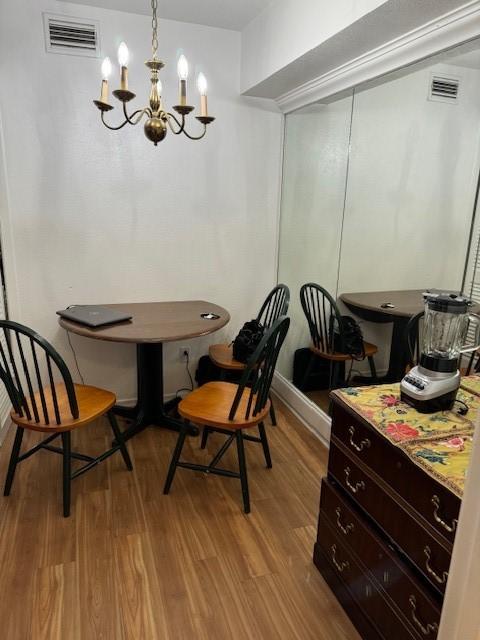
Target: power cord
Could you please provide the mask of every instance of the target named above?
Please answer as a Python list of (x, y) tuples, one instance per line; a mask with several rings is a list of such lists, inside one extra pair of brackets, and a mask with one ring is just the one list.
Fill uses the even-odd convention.
[(194, 384), (192, 375), (191, 374), (189, 366), (190, 362), (190, 358), (189, 354), (186, 350), (184, 354), (185, 356), (186, 372), (187, 372), (190, 382), (190, 387), (183, 387), (177, 390), (175, 394), (177, 399), (181, 396), (178, 395), (183, 391), (185, 391), (192, 392), (194, 388)]
[(66, 333), (67, 333), (68, 344), (69, 343), (74, 359), (74, 360), (78, 374), (83, 385), (85, 385), (85, 382), (79, 367), (77, 356), (71, 341), (70, 333), (67, 329)]
[(467, 414), (469, 410), (469, 408), (467, 404), (461, 400), (456, 399), (455, 402), (456, 403), (462, 406), (455, 411), (460, 415), (463, 416)]

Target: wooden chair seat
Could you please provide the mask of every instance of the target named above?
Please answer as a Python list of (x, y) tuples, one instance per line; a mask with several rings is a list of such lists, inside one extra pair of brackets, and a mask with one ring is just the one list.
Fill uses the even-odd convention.
[[(46, 423), (40, 410), (39, 422), (35, 421), (31, 400), (28, 400), (32, 420), (20, 416), (12, 410), (11, 417), (14, 423), (21, 427), (42, 432), (65, 432), (86, 425), (108, 412), (114, 405), (116, 401), (115, 393), (99, 388), (86, 385), (74, 384), (79, 410), (79, 419), (72, 418), (65, 384), (57, 384), (55, 388), (61, 420), (61, 425), (56, 425), (55, 413), (52, 392), (50, 387), (44, 388), (44, 395), (50, 423)], [(34, 396), (37, 407), (42, 408), (41, 393), (36, 392)]]
[[(237, 384), (219, 381), (207, 383), (196, 389), (179, 403), (178, 410), (181, 416), (191, 422), (207, 426), (234, 430), (252, 427), (263, 421), (268, 414), (270, 407), (270, 401), (268, 401), (260, 413), (245, 420), (246, 410), (250, 395), (250, 388), (245, 388), (238, 408), (236, 412), (234, 420), (229, 420), (228, 416), (238, 388)], [(253, 404), (256, 402), (254, 397)]]
[[(317, 355), (325, 359), (337, 362), (349, 361), (354, 358), (349, 354), (338, 353), (336, 352), (332, 353), (326, 352), (311, 345), (310, 350)], [(375, 345), (364, 341), (365, 355), (366, 358), (371, 357), (378, 352), (378, 347)]]
[(209, 347), (209, 356), (214, 364), (223, 369), (238, 371), (243, 371), (247, 365), (237, 360), (233, 357), (233, 346), (230, 344), (214, 344)]

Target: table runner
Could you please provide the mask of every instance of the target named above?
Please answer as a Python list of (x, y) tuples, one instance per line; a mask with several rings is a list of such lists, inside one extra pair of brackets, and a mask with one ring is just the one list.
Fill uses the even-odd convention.
[(462, 379), (462, 388), (458, 390), (457, 398), (465, 403), (469, 409), (467, 416), (462, 416), (454, 411), (446, 411), (429, 414), (422, 414), (400, 400), (400, 383), (360, 387), (352, 387), (333, 391), (332, 395), (337, 397), (361, 416), (375, 429), (395, 446), (400, 447), (413, 462), (458, 496), (462, 498), (476, 421), (480, 411), (480, 375)]

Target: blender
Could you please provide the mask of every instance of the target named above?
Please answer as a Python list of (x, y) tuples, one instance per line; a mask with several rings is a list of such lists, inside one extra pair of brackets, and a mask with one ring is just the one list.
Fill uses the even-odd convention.
[[(400, 383), (401, 399), (423, 414), (452, 409), (460, 383), (459, 361), (462, 354), (474, 351), (480, 347), (480, 315), (468, 312), (472, 302), (460, 293), (440, 292), (424, 292), (425, 308), (421, 355), (419, 364), (411, 369)], [(464, 344), (470, 327), (470, 322), (475, 324), (474, 346)]]

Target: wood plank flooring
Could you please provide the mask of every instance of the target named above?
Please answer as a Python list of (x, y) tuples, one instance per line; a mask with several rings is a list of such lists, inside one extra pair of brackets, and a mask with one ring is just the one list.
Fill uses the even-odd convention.
[[(73, 482), (71, 518), (61, 516), (61, 456), (42, 451), (19, 465), (10, 498), (0, 497), (0, 636), (9, 640), (251, 640), (359, 640), (357, 634), (313, 564), (312, 556), (318, 510), (320, 477), (325, 473), (327, 453), (323, 446), (277, 401), (278, 427), (267, 427), (274, 469), (266, 470), (260, 445), (246, 442), (252, 509), (248, 516), (242, 512), (240, 481), (178, 469), (169, 497), (161, 493), (176, 435), (161, 429), (148, 429), (128, 443), (135, 469), (129, 474), (118, 454)], [(73, 434), (73, 449), (90, 454), (104, 450), (111, 440), (106, 421), (102, 420)], [(211, 435), (206, 453), (199, 449), (199, 438), (190, 438), (184, 456), (203, 463), (215, 452), (224, 436)], [(13, 435), (12, 431), (0, 451), (0, 479), (3, 483)], [(236, 470), (234, 450), (226, 456), (224, 465)], [(28, 433), (24, 439), (29, 446), (39, 440), (39, 434)]]

